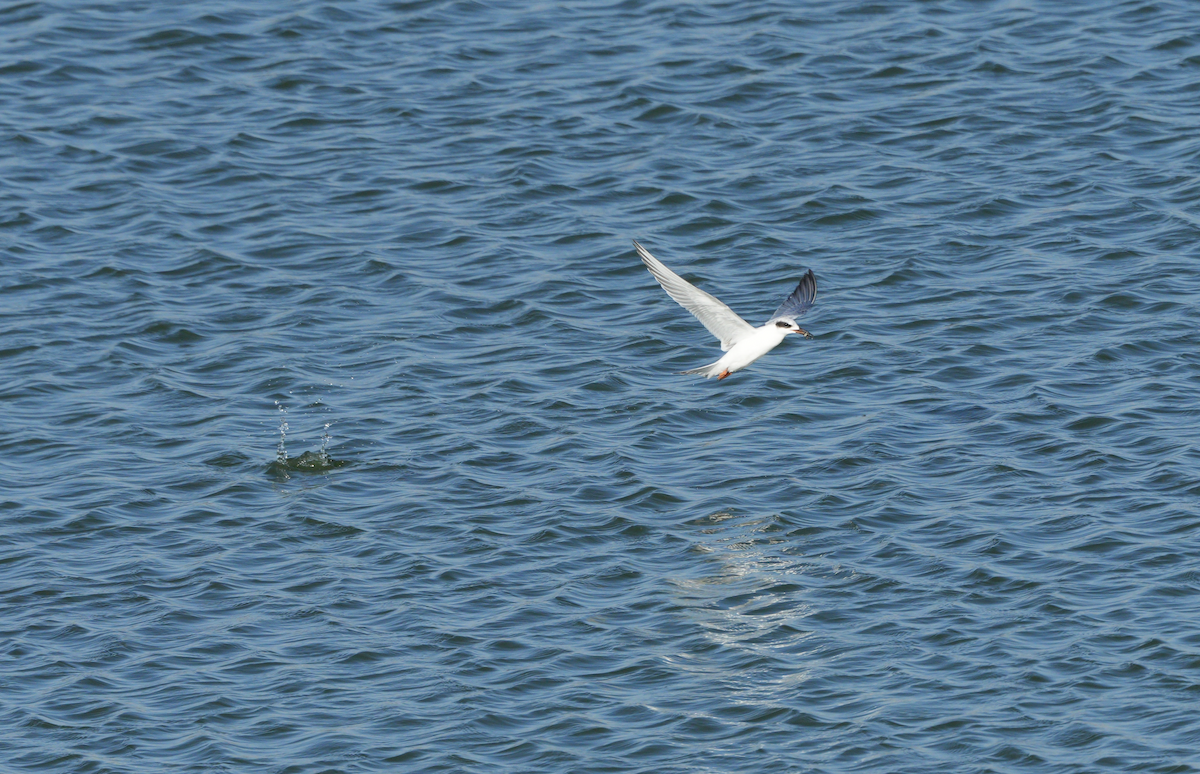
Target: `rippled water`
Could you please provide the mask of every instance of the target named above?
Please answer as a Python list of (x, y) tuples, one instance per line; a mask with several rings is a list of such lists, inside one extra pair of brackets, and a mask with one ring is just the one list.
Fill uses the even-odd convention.
[[(1200, 35), (1190, 3), (784, 3), (25, 3), (0, 7), (0, 363), (3, 368), (0, 753), (12, 771), (63, 772), (992, 772), (1195, 771), (1200, 768), (1200, 446), (1197, 442), (1200, 158)], [(810, 266), (821, 290), (800, 337), (722, 383), (674, 375), (717, 358), (716, 341), (658, 288), (630, 247), (631, 237), (759, 325)]]

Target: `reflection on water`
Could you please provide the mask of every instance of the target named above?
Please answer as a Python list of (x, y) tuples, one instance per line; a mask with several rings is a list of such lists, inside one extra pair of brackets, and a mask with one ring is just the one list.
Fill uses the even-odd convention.
[(699, 578), (673, 578), (674, 595), (684, 615), (699, 626), (712, 643), (730, 654), (702, 666), (693, 658), (682, 658), (691, 668), (722, 672), (720, 664), (731, 657), (744, 666), (722, 679), (731, 701), (756, 702), (787, 685), (803, 682), (811, 672), (812, 632), (803, 621), (813, 610), (807, 599), (809, 565), (786, 555), (791, 542), (779, 517), (740, 517), (722, 510), (688, 524), (696, 530), (696, 549), (704, 554), (703, 565), (712, 572)]

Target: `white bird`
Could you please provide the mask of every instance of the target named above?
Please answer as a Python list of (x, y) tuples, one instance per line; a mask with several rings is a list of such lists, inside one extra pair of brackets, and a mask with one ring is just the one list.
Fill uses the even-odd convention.
[(748, 323), (717, 298), (687, 282), (650, 254), (644, 247), (634, 240), (634, 245), (642, 261), (669, 296), (691, 313), (720, 341), (721, 348), (726, 354), (714, 363), (682, 372), (684, 374), (699, 374), (709, 378), (715, 376), (720, 380), (749, 365), (779, 345), (789, 333), (795, 333), (811, 339), (813, 335), (796, 325), (796, 318), (804, 314), (814, 303), (816, 292), (816, 279), (810, 269), (768, 322), (757, 328)]

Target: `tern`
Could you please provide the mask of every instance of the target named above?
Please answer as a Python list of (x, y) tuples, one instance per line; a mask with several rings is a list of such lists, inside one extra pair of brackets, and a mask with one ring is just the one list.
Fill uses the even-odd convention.
[(689, 283), (659, 261), (634, 239), (633, 244), (644, 264), (670, 297), (691, 313), (719, 340), (724, 356), (709, 365), (681, 372), (685, 374), (698, 374), (708, 378), (715, 376), (721, 380), (746, 367), (782, 343), (788, 334), (796, 333), (810, 339), (812, 335), (797, 325), (796, 318), (807, 312), (814, 302), (816, 293), (816, 279), (810, 268), (795, 289), (765, 324), (757, 328), (748, 323), (717, 298)]

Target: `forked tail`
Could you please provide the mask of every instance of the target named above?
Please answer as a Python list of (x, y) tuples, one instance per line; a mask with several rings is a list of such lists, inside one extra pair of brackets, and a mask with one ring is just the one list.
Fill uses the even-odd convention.
[(701, 375), (706, 378), (712, 378), (718, 376), (724, 371), (716, 362), (704, 366), (679, 372), (682, 375)]

